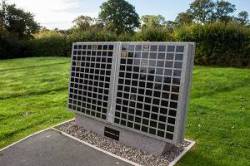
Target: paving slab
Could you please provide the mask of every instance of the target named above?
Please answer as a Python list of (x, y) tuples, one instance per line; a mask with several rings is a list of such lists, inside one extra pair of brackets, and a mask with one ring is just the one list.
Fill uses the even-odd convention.
[(70, 138), (64, 135), (59, 132), (52, 129), (50, 129), (42, 132), (26, 139), (4, 150), (0, 151), (0, 166), (131, 166), (131, 164), (104, 153), (86, 145), (76, 140)]

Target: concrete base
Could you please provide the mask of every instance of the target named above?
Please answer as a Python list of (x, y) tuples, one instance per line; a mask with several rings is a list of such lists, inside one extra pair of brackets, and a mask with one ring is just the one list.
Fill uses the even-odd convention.
[(131, 131), (114, 126), (112, 126), (106, 123), (99, 121), (77, 114), (76, 113), (76, 117), (75, 121), (78, 126), (82, 127), (87, 130), (92, 131), (101, 136), (104, 136), (104, 128), (107, 127), (117, 130), (120, 132), (119, 142), (123, 143), (124, 144), (150, 153), (151, 154), (158, 155), (162, 154), (168, 149), (174, 146), (170, 144), (163, 141), (152, 138), (141, 134), (135, 133)]

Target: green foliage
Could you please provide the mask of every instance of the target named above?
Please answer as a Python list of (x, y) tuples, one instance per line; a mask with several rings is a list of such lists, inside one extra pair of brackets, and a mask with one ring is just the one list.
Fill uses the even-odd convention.
[(34, 17), (33, 16), (30, 12), (26, 12), (23, 10), (16, 7), (15, 4), (9, 5), (5, 3), (5, 1), (4, 0), (2, 4), (0, 4), (0, 21), (3, 27), (9, 32), (18, 37), (18, 39), (28, 39), (32, 37), (32, 33), (33, 33), (39, 30), (39, 26), (37, 22), (34, 21)]
[[(231, 21), (235, 19), (235, 18), (231, 15), (236, 11), (236, 7), (235, 5), (223, 0), (219, 0), (215, 2), (212, 0), (196, 0), (191, 3), (190, 8), (186, 11), (188, 12), (181, 13), (177, 16), (176, 21), (180, 23), (181, 18), (185, 20), (193, 19), (194, 22), (203, 24), (207, 23), (216, 22), (224, 22), (226, 23)], [(240, 15), (239, 14), (239, 20), (247, 20), (248, 16), (248, 14), (243, 11)], [(238, 19), (238, 18), (236, 18), (237, 21)]]
[(166, 23), (165, 18), (161, 15), (145, 15), (141, 17), (142, 24), (141, 29), (146, 28), (150, 28), (161, 27)]
[(177, 40), (184, 41), (193, 41), (197, 43), (196, 55), (195, 62), (198, 64), (212, 65), (235, 66), (250, 66), (250, 29), (235, 23), (228, 23), (228, 24), (217, 22), (218, 23), (206, 24), (204, 25), (194, 24), (190, 26), (186, 26), (180, 27), (175, 30), (175, 36)]
[(160, 27), (144, 28), (134, 34), (129, 33), (125, 33), (118, 35), (114, 32), (102, 30), (103, 31), (88, 30), (90, 31), (75, 30), (69, 33), (65, 33), (54, 31), (42, 31), (34, 35), (34, 39), (28, 41), (18, 42), (8, 41), (15, 38), (2, 39), (0, 40), (3, 44), (0, 45), (0, 50), (11, 50), (4, 53), (7, 53), (13, 50), (13, 54), (8, 54), (11, 56), (6, 56), (2, 54), (0, 58), (24, 57), (27, 56), (70, 56), (71, 52), (72, 42), (85, 41), (191, 41), (196, 42), (197, 47), (195, 61), (196, 64), (209, 65), (236, 66), (240, 67), (243, 66), (250, 66), (250, 28), (248, 28), (236, 23), (226, 23), (228, 24), (218, 22), (214, 23), (202, 25), (198, 24), (182, 25), (175, 28), (173, 32), (168, 28), (163, 26)]
[(75, 24), (75, 28), (78, 29), (82, 30), (83, 31), (89, 30), (91, 26), (93, 23), (93, 18), (92, 18), (88, 16), (84, 16), (82, 15), (78, 17), (72, 22)]
[(7, 30), (3, 29), (0, 32), (0, 59), (14, 58), (18, 58), (22, 56), (23, 52), (22, 53), (23, 47), (23, 46), (22, 42), (18, 40), (16, 36), (8, 32)]
[(87, 41), (114, 41), (118, 40), (119, 37), (114, 33), (107, 31), (87, 31), (75, 30), (71, 33), (66, 35), (59, 32), (53, 31), (45, 31), (34, 35), (35, 37), (36, 38), (25, 42), (25, 46), (26, 50), (24, 54), (26, 55), (24, 56), (52, 56), (50, 55), (57, 56), (69, 56), (71, 55), (71, 51), (72, 43), (82, 41), (82, 42)]
[[(0, 13), (0, 59), (13, 58), (32, 56), (71, 56), (72, 42), (87, 41), (195, 41), (197, 45), (195, 64), (208, 65), (239, 66), (250, 66), (250, 29), (248, 26), (248, 13), (245, 11), (240, 12), (236, 18), (232, 16), (235, 10), (235, 5), (223, 0), (216, 1), (212, 0), (194, 0), (191, 4), (188, 10), (179, 14), (175, 21), (167, 21), (162, 15), (145, 15), (141, 17), (142, 26), (134, 32), (134, 29), (140, 26), (138, 14), (135, 12), (135, 8), (125, 0), (108, 0), (102, 4), (100, 15), (98, 19), (87, 16), (79, 16), (74, 21), (74, 26), (70, 29), (66, 31), (50, 30), (43, 29), (37, 33), (33, 34), (31, 27), (35, 30), (36, 25), (31, 14), (15, 7), (15, 5), (6, 5), (6, 3), (2, 3)], [(30, 25), (29, 30), (22, 33), (23, 20)], [(11, 20), (10, 28), (5, 25)], [(25, 40), (20, 40), (21, 37)]]
[(133, 41), (137, 39), (135, 37), (136, 33), (122, 33), (124, 34), (119, 34), (121, 35), (117, 36), (117, 41)]
[(187, 24), (191, 24), (193, 21), (193, 16), (188, 12), (183, 12), (179, 13), (175, 20), (175, 22), (179, 25)]
[(191, 3), (189, 10), (188, 8), (188, 13), (190, 13), (193, 17), (196, 22), (201, 23), (211, 22), (211, 21), (213, 18), (213, 14), (215, 5), (213, 1), (211, 0), (195, 0), (195, 1)]
[(35, 22), (32, 14), (21, 9), (16, 8), (16, 7), (13, 3), (13, 5), (6, 4), (5, 0), (3, 0), (1, 4), (0, 5), (0, 59), (12, 58), (16, 58), (23, 57), (24, 55), (25, 49), (26, 51), (25, 44), (26, 42), (22, 40), (27, 40), (33, 37), (32, 33), (36, 32), (39, 28), (39, 24)]
[(217, 1), (215, 4), (215, 9), (214, 16), (213, 16), (215, 20), (224, 22), (228, 22), (232, 20), (234, 18), (230, 15), (236, 11), (236, 9), (235, 5), (234, 5), (229, 2), (221, 0), (222, 1)]
[(31, 40), (21, 42), (7, 35), (1, 35), (0, 42), (1, 59), (8, 58), (31, 56), (70, 56), (71, 52), (72, 42), (85, 41), (191, 41), (196, 42), (197, 47), (195, 61), (196, 64), (207, 65), (238, 66), (238, 67), (245, 66), (250, 66), (250, 29), (237, 23), (226, 23), (228, 24), (218, 22), (214, 23), (202, 25), (200, 24), (187, 24), (173, 28), (174, 31), (165, 26), (155, 27), (146, 27), (139, 31), (133, 34), (131, 33), (125, 33), (118, 35), (114, 32), (102, 30), (100, 31), (93, 30), (83, 31), (79, 29), (75, 29), (69, 33), (65, 33), (54, 31), (42, 31), (34, 35), (35, 38)]
[(101, 8), (101, 11), (99, 17), (104, 22), (107, 29), (115, 32), (118, 34), (124, 33), (128, 33), (133, 32), (134, 29), (138, 27), (139, 27), (140, 23), (139, 21), (139, 17), (135, 10), (134, 6), (133, 6), (126, 1), (124, 0), (107, 0), (109, 1), (103, 3), (100, 8)]
[(59, 32), (51, 31), (45, 31), (34, 35), (37, 37), (36, 38), (31, 40), (25, 41), (25, 47), (26, 49), (24, 55), (27, 56), (52, 56), (50, 55), (57, 56), (65, 56), (69, 55), (70, 49), (70, 43), (67, 43), (66, 37), (67, 36)]
[(236, 19), (240, 24), (245, 25), (250, 21), (248, 19), (249, 15), (247, 11), (242, 11), (238, 13), (238, 17)]
[(44, 29), (42, 30), (37, 33), (33, 34), (34, 39), (40, 39), (54, 37), (63, 37), (64, 35), (63, 33), (55, 30), (50, 30)]
[(87, 41), (113, 41), (117, 40), (117, 35), (114, 33), (110, 31), (106, 31), (102, 30), (103, 31), (75, 31), (71, 34), (69, 36), (69, 41), (71, 42), (84, 41), (82, 42)]
[(167, 28), (159, 27), (153, 28), (149, 27), (151, 28), (145, 28), (139, 32), (135, 35), (135, 40), (144, 41), (169, 41), (173, 40), (173, 39), (170, 32), (169, 32)]

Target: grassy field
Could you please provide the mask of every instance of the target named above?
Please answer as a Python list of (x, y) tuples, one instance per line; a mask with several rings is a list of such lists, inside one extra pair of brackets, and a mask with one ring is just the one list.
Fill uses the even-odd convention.
[[(219, 166), (236, 165), (245, 166), (250, 165), (250, 70), (246, 69), (223, 68), (195, 67), (189, 113), (186, 133), (186, 137), (195, 140), (197, 143), (193, 150), (186, 155), (178, 165), (185, 165)], [(69, 64), (70, 60), (67, 58), (55, 58), (30, 58), (0, 61), (0, 148), (5, 146), (34, 132), (63, 121), (72, 118), (73, 114), (66, 111)]]
[(40, 130), (57, 123), (74, 117), (73, 115), (66, 110), (67, 91), (69, 66), (70, 60), (67, 58), (27, 58), (25, 59), (18, 59), (14, 60), (0, 61), (0, 147), (2, 147), (32, 133), (32, 132)]

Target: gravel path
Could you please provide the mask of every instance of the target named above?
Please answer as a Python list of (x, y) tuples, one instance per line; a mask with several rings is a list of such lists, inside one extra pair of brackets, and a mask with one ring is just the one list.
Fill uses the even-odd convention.
[(81, 127), (77, 126), (75, 123), (75, 121), (71, 121), (56, 127), (58, 129), (66, 133), (86, 142), (112, 153), (119, 156), (127, 159), (136, 163), (139, 163), (140, 165), (151, 166), (167, 166), (169, 162), (173, 161), (183, 150), (184, 148), (190, 144), (189, 142), (185, 142), (182, 146), (178, 148), (171, 145), (166, 149), (168, 149), (164, 155), (158, 156), (152, 155), (146, 152), (130, 147), (120, 143), (118, 141), (105, 137), (100, 136), (90, 131), (87, 131)]

